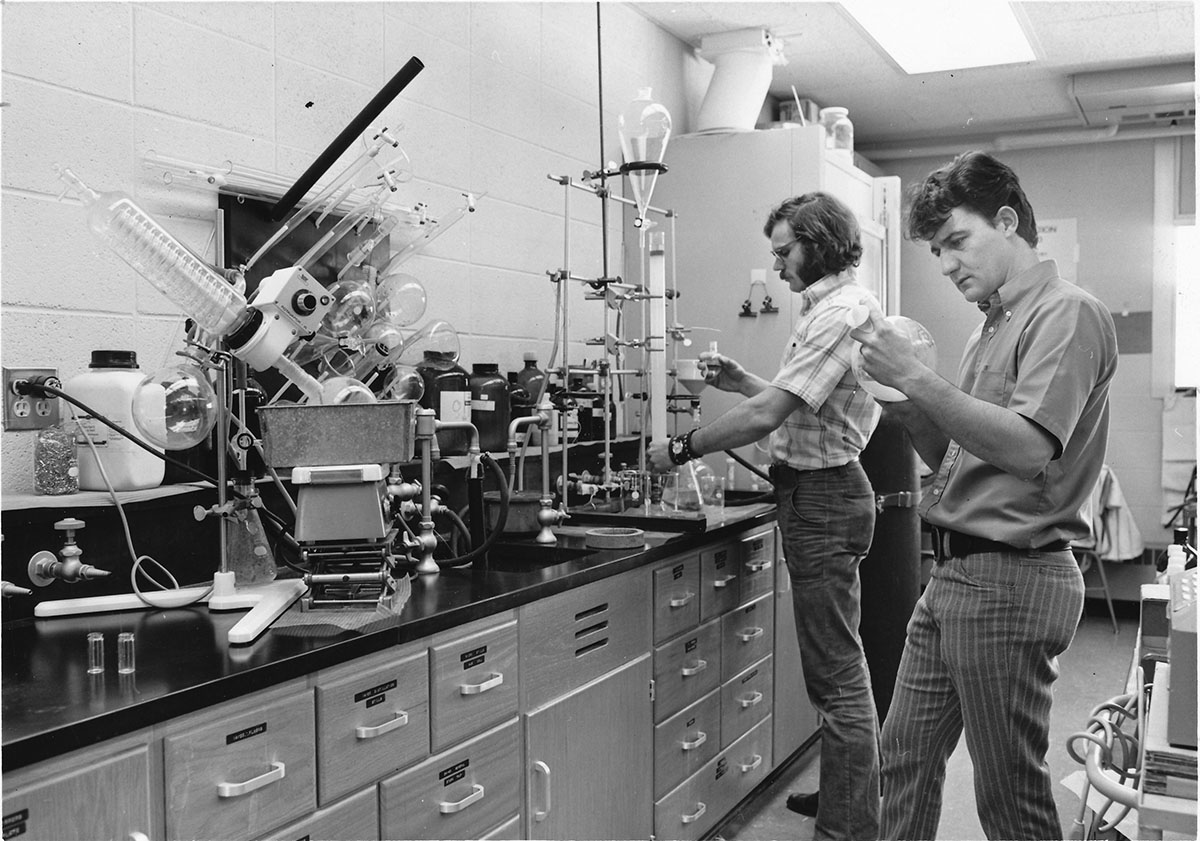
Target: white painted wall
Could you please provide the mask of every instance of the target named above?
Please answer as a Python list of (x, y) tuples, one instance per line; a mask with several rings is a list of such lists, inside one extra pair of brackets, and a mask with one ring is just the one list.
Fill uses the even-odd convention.
[[(562, 267), (563, 191), (547, 174), (578, 176), (600, 165), (596, 5), (582, 2), (419, 2), (41, 3), (2, 4), (3, 145), (0, 356), (5, 366), (52, 365), (65, 378), (85, 369), (91, 348), (136, 350), (143, 369), (155, 370), (177, 349), (182, 319), (173, 305), (89, 234), (77, 203), (56, 200), (61, 188), (52, 165), (68, 165), (94, 189), (127, 191), (186, 244), (213, 260), (215, 193), (191, 187), (167, 186), (143, 163), (147, 151), (209, 165), (228, 160), (294, 180), (413, 54), (427, 67), (384, 113), (381, 124), (404, 127), (399, 136), (418, 173), (401, 201), (428, 201), (434, 213), (455, 208), (458, 190), (486, 193), (475, 212), (405, 266), (428, 288), (428, 317), (449, 320), (463, 334), (463, 363), (498, 361), (503, 371), (519, 368), (524, 350), (550, 353), (554, 293), (545, 273)], [(650, 85), (684, 132), (709, 70), (688, 48), (624, 5), (606, 2), (602, 8), (605, 158), (620, 161), (616, 116), (640, 86)], [(575, 190), (572, 202), (573, 271), (591, 276), (601, 273), (600, 203)], [(3, 433), (0, 451), (4, 492), (30, 491), (34, 433)], [(600, 312), (575, 289), (572, 337), (599, 335)], [(619, 272), (622, 250), (620, 213), (611, 215), (610, 260)], [(572, 348), (573, 362), (596, 349)], [(355, 153), (329, 170), (332, 178)]]

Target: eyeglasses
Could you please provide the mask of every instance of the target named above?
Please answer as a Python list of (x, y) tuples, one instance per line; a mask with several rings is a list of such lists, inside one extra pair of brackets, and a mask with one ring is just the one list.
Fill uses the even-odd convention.
[(769, 253), (777, 260), (782, 263), (786, 263), (787, 259), (795, 245), (801, 241), (798, 236), (784, 245), (774, 249), (770, 249)]

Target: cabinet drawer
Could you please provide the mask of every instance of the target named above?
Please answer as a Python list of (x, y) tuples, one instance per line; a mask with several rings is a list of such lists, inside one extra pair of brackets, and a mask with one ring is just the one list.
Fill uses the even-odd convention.
[(430, 650), (431, 692), (430, 699), (432, 724), (431, 749), (437, 751), (515, 715), (518, 708), (518, 639), (517, 622), (513, 619), (500, 625), (444, 641), (436, 637)]
[(653, 571), (654, 615), (654, 643), (658, 644), (699, 624), (700, 608), (700, 589), (699, 556), (690, 556), (677, 559)]
[(521, 773), (520, 731), (517, 718), (456, 747), (433, 756), (420, 764), (380, 783), (380, 835), (388, 839), (456, 839), (477, 838), (519, 813)]
[(321, 674), (315, 687), (319, 770), (318, 803), (324, 805), (429, 755), (429, 672), (426, 651), (422, 648), (416, 653), (382, 652)]
[(724, 751), (729, 763), (729, 771), (722, 781), (734, 790), (728, 795), (731, 806), (738, 803), (752, 791), (771, 772), (773, 765), (773, 716), (768, 716)]
[(770, 713), (773, 696), (773, 662), (768, 656), (732, 678), (722, 685), (722, 747), (728, 746)]
[(520, 831), (520, 816), (514, 816), (481, 837), (482, 841), (504, 841), (523, 837)]
[(740, 607), (722, 617), (722, 676), (725, 681), (739, 673), (751, 664), (772, 653), (774, 644), (774, 598), (770, 595), (764, 595), (758, 599)]
[(651, 648), (651, 609), (646, 593), (650, 585), (648, 570), (636, 570), (574, 589), (522, 607), (519, 615), (522, 709), (533, 709), (644, 654)]
[(719, 545), (700, 551), (701, 604), (701, 621), (707, 621), (726, 612), (741, 603), (738, 558), (738, 544), (730, 542)]
[(263, 836), (262, 841), (311, 841), (316, 838), (325, 841), (379, 841), (378, 804), (377, 788), (373, 785), (356, 794), (322, 809), (288, 826)]
[(713, 690), (720, 684), (721, 668), (720, 620), (716, 619), (691, 632), (687, 633), (654, 650), (654, 718), (657, 723), (664, 720)]
[(172, 838), (219, 838), (252, 837), (315, 810), (315, 733), (313, 691), (293, 682), (288, 689), (255, 695), (249, 699), (216, 707), (187, 720), (163, 739), (167, 835)]
[(123, 839), (135, 837), (137, 833), (152, 838), (157, 835), (151, 806), (152, 798), (161, 799), (161, 792), (151, 787), (150, 748), (145, 743), (119, 750), (105, 744), (103, 753), (93, 750), (76, 755), (65, 764), (53, 759), (43, 774), (40, 766), (4, 775), (3, 837), (31, 841), (94, 841), (99, 838)]
[(654, 774), (654, 790), (656, 799), (662, 796), (715, 756), (720, 749), (721, 702), (719, 690), (714, 690), (703, 698), (655, 727), (654, 738), (655, 757)]
[(754, 788), (771, 770), (771, 731), (769, 718), (720, 753), (655, 804), (655, 838), (688, 841), (701, 838)]
[(774, 592), (774, 569), (776, 556), (775, 541), (775, 530), (771, 528), (746, 537), (741, 540), (738, 547), (738, 555), (740, 566), (740, 602), (745, 603), (762, 595)]

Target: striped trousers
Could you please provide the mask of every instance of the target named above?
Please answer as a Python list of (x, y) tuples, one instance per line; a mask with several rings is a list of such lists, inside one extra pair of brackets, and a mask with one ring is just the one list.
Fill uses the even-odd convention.
[(981, 826), (989, 839), (1055, 839), (1064, 837), (1052, 794), (1052, 783), (1045, 760), (1049, 744), (1051, 688), (1058, 675), (1057, 657), (1071, 643), (1081, 614), (1084, 592), (1083, 578), (1070, 550), (1057, 552), (999, 552), (951, 558), (938, 565), (910, 620), (892, 702), (881, 736), (882, 837), (886, 839), (933, 839), (938, 828), (947, 761), (964, 731), (974, 770), (974, 787)]

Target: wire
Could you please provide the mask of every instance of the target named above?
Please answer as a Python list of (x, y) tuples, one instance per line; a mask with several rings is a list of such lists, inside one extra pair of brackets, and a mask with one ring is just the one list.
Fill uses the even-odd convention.
[[(104, 466), (103, 461), (88, 430), (79, 420), (73, 406), (69, 406), (71, 417), (82, 434), (93, 455), (100, 474), (113, 501), (122, 525), (127, 547), (132, 560), (130, 575), (130, 585), (135, 595), (148, 606), (161, 609), (183, 607), (201, 602), (211, 594), (213, 588), (211, 582), (202, 594), (194, 598), (183, 601), (156, 602), (140, 589), (137, 581), (139, 572), (163, 591), (180, 589), (177, 580), (163, 565), (151, 556), (138, 554), (134, 547), (128, 521), (122, 504)], [(151, 563), (167, 575), (173, 587), (165, 586), (142, 568), (144, 562)]]

